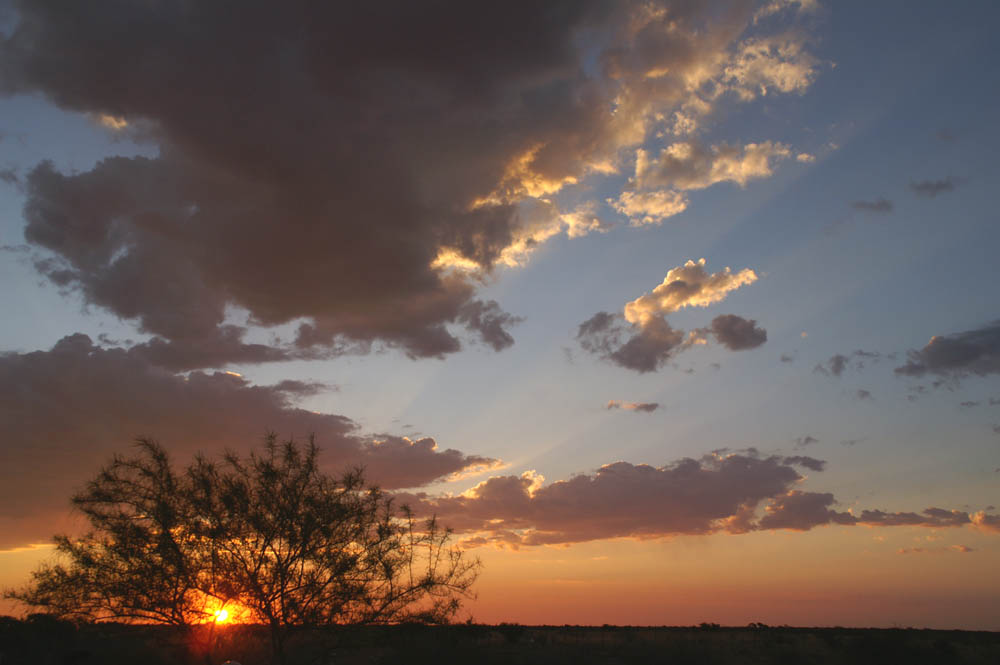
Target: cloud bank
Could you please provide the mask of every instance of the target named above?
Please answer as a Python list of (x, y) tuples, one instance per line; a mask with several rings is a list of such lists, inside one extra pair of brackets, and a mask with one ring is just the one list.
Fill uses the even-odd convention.
[(859, 513), (837, 510), (834, 494), (797, 489), (805, 479), (799, 468), (822, 472), (825, 462), (806, 456), (761, 456), (754, 450), (739, 453), (707, 455), (698, 460), (686, 458), (661, 467), (621, 462), (606, 464), (592, 474), (582, 474), (546, 485), (543, 478), (534, 472), (489, 478), (459, 496), (433, 497), (423, 493), (400, 493), (397, 498), (421, 514), (434, 514), (446, 524), (470, 536), (466, 542), (470, 546), (491, 543), (518, 546), (565, 544), (612, 538), (653, 538), (784, 529), (803, 532), (823, 525), (904, 526), (939, 528), (974, 526), (986, 531), (1000, 532), (1000, 516), (949, 510), (931, 507), (919, 513), (866, 510)]
[(363, 464), (368, 479), (387, 488), (417, 487), (456, 473), (496, 467), (498, 461), (449, 449), (440, 450), (430, 436), (414, 440), (400, 436), (365, 436), (354, 422), (344, 416), (313, 412), (295, 407), (292, 398), (313, 394), (324, 386), (289, 380), (270, 386), (254, 386), (240, 376), (228, 372), (173, 374), (124, 349), (102, 349), (81, 333), (62, 338), (50, 351), (0, 355), (0, 426), (5, 434), (0, 445), (0, 468), (4, 468), (4, 481), (0, 486), (0, 548), (48, 540), (52, 535), (44, 517), (63, 512), (74, 489), (91, 477), (115, 453), (124, 451), (138, 435), (159, 439), (173, 454), (185, 457), (200, 451), (211, 453), (257, 445), (269, 429), (284, 437), (303, 438), (314, 432), (325, 463), (332, 472)]
[[(536, 246), (558, 233), (579, 236), (608, 226), (587, 210), (557, 208), (550, 196), (594, 177), (618, 172), (638, 154), (636, 181), (658, 189), (623, 192), (614, 205), (638, 224), (655, 223), (687, 206), (682, 191), (766, 177), (790, 149), (774, 141), (706, 146), (690, 138), (719, 105), (749, 102), (766, 94), (803, 94), (819, 67), (798, 30), (768, 35), (749, 3), (564, 0), (491, 4), (443, 2), (424, 7), (396, 0), (371, 6), (249, 0), (234, 8), (213, 3), (116, 3), (88, 6), (44, 1), (16, 2), (12, 30), (0, 40), (0, 94), (39, 94), (65, 109), (85, 113), (113, 133), (156, 143), (158, 156), (106, 158), (88, 171), (64, 174), (45, 161), (24, 175), (26, 239), (38, 253), (36, 266), (49, 281), (155, 337), (145, 352), (149, 361), (175, 370), (363, 352), (375, 345), (399, 348), (412, 357), (440, 357), (457, 351), (471, 338), (499, 351), (510, 346), (517, 317), (475, 297), (481, 280), (498, 266), (519, 264)], [(274, 348), (244, 342), (248, 326), (298, 325), (296, 338)], [(658, 157), (636, 150), (663, 131), (678, 138)], [(248, 313), (245, 323), (226, 320), (232, 308)]]

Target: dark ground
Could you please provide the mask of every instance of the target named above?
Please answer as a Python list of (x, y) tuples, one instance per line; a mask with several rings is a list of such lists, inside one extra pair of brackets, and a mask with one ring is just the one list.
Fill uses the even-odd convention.
[[(714, 665), (885, 664), (1000, 664), (1000, 633), (903, 629), (864, 629), (768, 627), (758, 624), (747, 627), (597, 627), (555, 626), (533, 627), (502, 624), (498, 626), (477, 625), (364, 627), (303, 630), (294, 636), (288, 650), (289, 665), (378, 664), (523, 664), (646, 663)], [(76, 626), (39, 615), (23, 621), (0, 616), (0, 665), (134, 665), (200, 665), (234, 659), (245, 665), (267, 665), (271, 653), (265, 628), (254, 626), (229, 626), (215, 630), (212, 654), (203, 653), (207, 630), (195, 636), (168, 628), (106, 624)]]

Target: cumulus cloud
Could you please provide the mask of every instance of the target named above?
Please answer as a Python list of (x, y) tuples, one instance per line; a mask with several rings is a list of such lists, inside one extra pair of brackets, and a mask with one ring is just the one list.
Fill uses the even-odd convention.
[(622, 193), (618, 199), (608, 199), (608, 203), (618, 212), (628, 217), (632, 226), (654, 225), (659, 224), (665, 219), (684, 211), (688, 205), (688, 200), (684, 195), (678, 192), (669, 190), (660, 190), (648, 192), (637, 192), (627, 191)]
[(855, 201), (851, 203), (851, 207), (861, 211), (882, 214), (886, 214), (892, 212), (893, 208), (892, 202), (884, 198), (880, 198), (872, 201)]
[(930, 374), (952, 379), (973, 375), (983, 376), (1000, 373), (1000, 322), (994, 322), (978, 329), (942, 336), (935, 336), (920, 350), (910, 350), (907, 355), (907, 363), (894, 369), (897, 375), (919, 377)]
[[(748, 34), (755, 10), (742, 2), (720, 11), (714, 2), (664, 3), (562, 0), (492, 5), (446, 2), (427, 7), (394, 1), (371, 7), (292, 3), (283, 6), (252, 0), (240, 4), (240, 19), (213, 3), (127, 3), (98, 7), (49, 2), (18, 2), (11, 30), (0, 42), (0, 94), (36, 93), (125, 135), (137, 127), (158, 147), (157, 157), (106, 158), (88, 171), (67, 174), (44, 162), (24, 176), (27, 242), (45, 254), (38, 267), (48, 279), (159, 339), (153, 353), (170, 369), (278, 360), (295, 353), (365, 352), (374, 344), (400, 348), (415, 358), (457, 352), (467, 334), (498, 350), (510, 345), (506, 325), (516, 319), (475, 298), (482, 276), (498, 265), (513, 265), (557, 232), (579, 236), (605, 227), (585, 210), (560, 210), (547, 198), (596, 174), (614, 173), (648, 139), (663, 131), (693, 131), (720, 103), (746, 101), (770, 92), (801, 93), (815, 77), (817, 65), (800, 34)], [(770, 173), (772, 162), (790, 154), (783, 144), (763, 141), (739, 146), (696, 147), (674, 168), (678, 187), (697, 188), (725, 180), (741, 184)], [(265, 350), (243, 343), (243, 330), (224, 329), (226, 310), (235, 306), (247, 311), (253, 326), (301, 324), (294, 349)], [(613, 199), (635, 223), (654, 223), (684, 204), (677, 195), (629, 192)]]
[(624, 310), (624, 316), (628, 322), (641, 325), (653, 318), (671, 313), (685, 307), (705, 307), (723, 300), (731, 292), (744, 285), (757, 281), (757, 274), (752, 269), (744, 269), (734, 274), (728, 266), (716, 273), (710, 273), (705, 269), (706, 261), (703, 257), (697, 261), (689, 260), (682, 266), (670, 269), (662, 283), (649, 292), (626, 304)]
[(298, 409), (291, 400), (327, 389), (323, 384), (287, 380), (271, 386), (255, 386), (237, 374), (227, 372), (174, 374), (126, 350), (99, 348), (84, 334), (63, 337), (50, 351), (0, 355), (0, 426), (6, 434), (0, 444), (0, 468), (4, 468), (4, 481), (0, 486), (0, 519), (11, 520), (0, 536), (0, 548), (49, 539), (51, 526), (39, 516), (56, 514), (66, 508), (69, 495), (114, 453), (123, 451), (137, 435), (155, 438), (176, 455), (187, 456), (199, 451), (212, 452), (256, 446), (269, 429), (284, 437), (303, 438), (314, 432), (326, 464), (334, 471), (355, 465), (365, 465), (369, 479), (388, 488), (416, 487), (460, 472), (495, 467), (495, 460), (450, 449), (440, 450), (431, 437), (414, 440), (398, 436), (367, 436), (347, 417)]
[(733, 351), (751, 349), (760, 346), (767, 341), (767, 331), (757, 326), (755, 320), (749, 320), (733, 314), (725, 314), (717, 317), (713, 320), (708, 330), (712, 333), (720, 344)]
[(685, 458), (661, 467), (623, 462), (608, 463), (592, 473), (578, 475), (548, 484), (536, 471), (489, 478), (458, 496), (431, 496), (425, 493), (399, 493), (396, 497), (422, 515), (434, 514), (461, 533), (469, 534), (466, 546), (493, 544), (509, 546), (563, 544), (619, 537), (646, 538), (784, 529), (802, 531), (826, 525), (907, 526), (950, 528), (971, 525), (987, 530), (1000, 531), (1000, 516), (929, 508), (920, 513), (892, 513), (871, 509), (860, 514), (835, 509), (838, 502), (832, 493), (804, 491), (798, 487), (805, 479), (799, 468), (822, 472), (825, 462), (808, 457), (761, 456), (755, 449), (734, 453), (714, 453), (698, 459)]
[(753, 321), (734, 315), (722, 315), (715, 318), (710, 327), (691, 330), (688, 334), (671, 326), (665, 316), (684, 307), (705, 307), (721, 301), (733, 290), (756, 281), (757, 275), (748, 268), (734, 274), (729, 267), (716, 273), (709, 273), (705, 268), (705, 258), (697, 262), (689, 260), (682, 266), (669, 270), (663, 282), (650, 292), (626, 304), (622, 315), (600, 312), (579, 325), (576, 338), (583, 349), (621, 366), (642, 373), (655, 371), (672, 359), (677, 353), (691, 346), (705, 344), (712, 335), (724, 346), (733, 351), (754, 348), (766, 342), (766, 332)]
[(817, 526), (831, 523), (840, 524), (853, 524), (857, 521), (850, 513), (831, 510), (830, 506), (836, 503), (833, 494), (791, 490), (785, 494), (775, 498), (765, 508), (765, 514), (759, 522), (759, 529), (786, 529), (802, 531), (808, 530)]
[(609, 400), (605, 407), (609, 410), (621, 409), (638, 412), (652, 413), (659, 408), (660, 404), (654, 402), (650, 403), (640, 402), (627, 402), (616, 400)]
[(910, 183), (910, 189), (918, 196), (929, 198), (933, 198), (941, 194), (954, 190), (958, 182), (955, 178), (949, 176), (940, 180), (935, 180), (915, 181)]
[(752, 180), (772, 176), (774, 163), (791, 155), (787, 145), (766, 141), (758, 144), (750, 143), (743, 147), (722, 144), (707, 147), (694, 140), (675, 143), (662, 150), (658, 157), (651, 157), (647, 151), (641, 149), (637, 150), (636, 164), (634, 181), (637, 187), (644, 189), (662, 187), (670, 187), (682, 190), (692, 190), (703, 189), (719, 182), (734, 182), (742, 187)]
[(800, 153), (796, 155), (796, 160), (801, 163), (811, 163), (815, 162), (816, 158), (814, 155), (807, 153)]

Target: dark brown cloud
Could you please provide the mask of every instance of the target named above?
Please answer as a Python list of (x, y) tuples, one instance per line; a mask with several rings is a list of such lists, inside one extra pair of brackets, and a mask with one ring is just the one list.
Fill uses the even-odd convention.
[(836, 503), (832, 493), (805, 492), (797, 490), (793, 490), (772, 500), (765, 508), (765, 514), (758, 523), (760, 529), (786, 529), (804, 531), (818, 526), (832, 523), (841, 524), (855, 524), (856, 520), (850, 513), (831, 510), (830, 506)]
[(591, 474), (582, 474), (546, 485), (536, 472), (490, 478), (459, 496), (433, 497), (423, 493), (400, 493), (397, 498), (421, 514), (434, 514), (461, 533), (469, 534), (468, 547), (493, 543), (513, 546), (559, 544), (620, 537), (644, 538), (779, 529), (803, 531), (826, 525), (909, 526), (940, 528), (974, 526), (985, 531), (1000, 531), (1000, 516), (929, 508), (920, 513), (890, 513), (879, 510), (865, 510), (861, 515), (832, 508), (838, 503), (832, 493), (802, 491), (796, 487), (804, 480), (797, 468), (823, 471), (824, 461), (805, 456), (763, 457), (753, 450), (727, 454), (723, 450), (698, 459), (683, 459), (663, 467), (617, 462), (606, 465)]
[(1000, 373), (1000, 322), (995, 322), (981, 328), (944, 336), (934, 336), (922, 349), (908, 351), (907, 362), (894, 370), (897, 375), (918, 377), (931, 374), (951, 379), (956, 379), (971, 375), (986, 375)]
[(519, 543), (527, 545), (575, 542), (616, 537), (653, 537), (674, 534), (702, 534), (726, 529), (726, 523), (747, 506), (754, 507), (763, 500), (784, 492), (801, 478), (794, 466), (777, 457), (761, 458), (746, 453), (724, 456), (708, 456), (699, 460), (687, 459), (659, 468), (620, 462), (603, 466), (593, 474), (581, 475), (544, 486), (540, 477), (530, 472), (523, 475), (491, 478), (461, 496), (432, 498), (424, 495), (404, 495), (399, 498), (421, 513), (433, 512), (445, 523), (463, 531), (520, 532)]
[(494, 460), (449, 449), (438, 450), (432, 438), (412, 440), (397, 436), (365, 436), (353, 421), (343, 416), (312, 412), (295, 407), (290, 398), (312, 394), (324, 388), (319, 384), (287, 380), (272, 386), (255, 386), (235, 374), (193, 372), (185, 376), (171, 373), (128, 351), (96, 347), (87, 336), (78, 334), (65, 337), (49, 351), (0, 355), (0, 427), (5, 432), (0, 448), (0, 466), (4, 471), (4, 482), (0, 486), (0, 519), (11, 521), (0, 537), (0, 548), (48, 539), (51, 527), (38, 517), (63, 510), (73, 489), (90, 477), (113, 453), (125, 451), (136, 436), (154, 437), (182, 458), (199, 451), (217, 452), (227, 448), (242, 450), (258, 445), (266, 431), (273, 430), (281, 436), (303, 438), (314, 432), (326, 463), (332, 471), (352, 465), (365, 465), (370, 480), (390, 488), (419, 486), (454, 473), (494, 464)]
[[(604, 227), (602, 220), (559, 209), (545, 197), (596, 172), (616, 171), (645, 139), (670, 124), (691, 132), (720, 100), (748, 101), (768, 92), (803, 92), (814, 79), (816, 64), (798, 35), (740, 37), (752, 19), (751, 3), (667, 2), (659, 12), (644, 2), (589, 0), (493, 3), (441, 2), (423, 6), (397, 0), (368, 4), (286, 2), (108, 2), (94, 7), (46, 0), (16, 2), (16, 23), (0, 43), (0, 94), (39, 93), (63, 108), (88, 113), (111, 129), (157, 143), (158, 156), (106, 159), (87, 172), (66, 174), (43, 162), (25, 176), (27, 240), (47, 254), (37, 265), (51, 281), (157, 337), (148, 358), (174, 369), (287, 359), (288, 355), (364, 352), (373, 344), (398, 347), (415, 358), (457, 352), (466, 333), (498, 350), (510, 345), (514, 317), (475, 297), (481, 275), (499, 264), (510, 264), (555, 233), (579, 235)], [(249, 312), (251, 325), (301, 324), (294, 348), (264, 349), (243, 342), (244, 330), (225, 326), (225, 314), (233, 305)]]
[(745, 350), (759, 347), (767, 341), (767, 331), (756, 325), (756, 320), (749, 320), (733, 314), (725, 314), (716, 317), (712, 320), (709, 330), (715, 337), (720, 344), (733, 351)]

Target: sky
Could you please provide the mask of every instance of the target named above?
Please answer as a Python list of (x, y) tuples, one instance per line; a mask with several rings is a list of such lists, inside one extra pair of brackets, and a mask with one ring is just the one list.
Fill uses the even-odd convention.
[(375, 6), (302, 3), (99, 2), (71, 4), (35, 0), (0, 5), (0, 429), (0, 586), (18, 585), (51, 553), (51, 535), (80, 528), (67, 499), (137, 435), (156, 438), (181, 465), (198, 452), (251, 451), (269, 430), (301, 441), (315, 433), (327, 470), (363, 465), (370, 480), (455, 529), (455, 541), (485, 564), (467, 613), (477, 621), (561, 624), (775, 624), (1000, 629), (1000, 301), (997, 288), (998, 77), (995, 3), (836, 2), (809, 0), (638, 2), (379, 3)]

